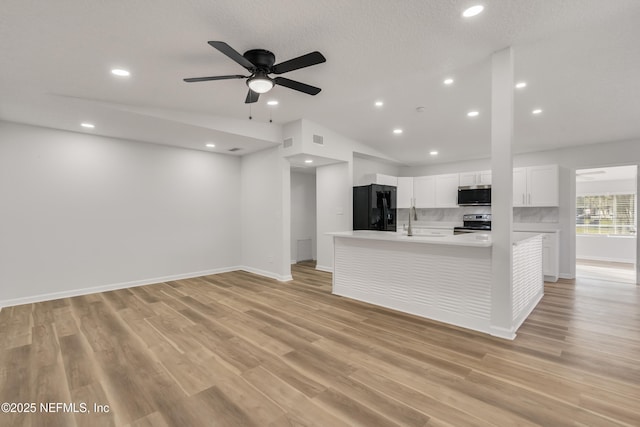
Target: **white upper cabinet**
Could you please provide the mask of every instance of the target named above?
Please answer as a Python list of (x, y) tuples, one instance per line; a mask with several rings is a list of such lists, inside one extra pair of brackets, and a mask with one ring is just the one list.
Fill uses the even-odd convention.
[(416, 177), (413, 180), (413, 193), (415, 200), (415, 204), (416, 208), (441, 208), (458, 207), (457, 202), (457, 193), (459, 182), (459, 178), (458, 174), (445, 174), (439, 175)]
[(447, 174), (443, 175), (435, 175), (435, 207), (458, 207), (457, 203), (457, 199), (459, 180), (459, 174)]
[(411, 208), (411, 202), (414, 197), (414, 177), (397, 177), (397, 208)]
[(526, 168), (514, 168), (513, 171), (513, 207), (525, 206), (527, 201), (527, 177)]
[(436, 204), (436, 183), (435, 176), (423, 176), (413, 178), (413, 192), (415, 199), (415, 204), (416, 208), (433, 208)]
[(541, 207), (550, 206), (559, 206), (559, 171), (557, 165), (548, 165), (546, 166), (541, 166), (529, 167), (527, 173), (527, 182), (529, 194), (529, 206), (537, 206)]
[(559, 206), (559, 170), (557, 165), (545, 165), (525, 168), (516, 168), (513, 172), (513, 206), (547, 207), (554, 206)]
[(377, 173), (364, 176), (366, 181), (364, 185), (373, 184), (397, 186), (397, 177)]
[(488, 171), (472, 172), (465, 172), (459, 174), (459, 185), (462, 186), (485, 185), (491, 185), (491, 172), (489, 169)]

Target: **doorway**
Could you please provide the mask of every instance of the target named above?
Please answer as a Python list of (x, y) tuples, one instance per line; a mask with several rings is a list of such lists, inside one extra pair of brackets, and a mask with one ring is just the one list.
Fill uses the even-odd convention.
[(291, 200), (291, 264), (306, 261), (314, 261), (317, 259), (316, 216), (316, 174), (315, 168), (308, 167), (306, 168), (292, 166), (290, 170)]
[(576, 170), (576, 277), (633, 284), (636, 284), (637, 212), (637, 165), (630, 166), (607, 167)]

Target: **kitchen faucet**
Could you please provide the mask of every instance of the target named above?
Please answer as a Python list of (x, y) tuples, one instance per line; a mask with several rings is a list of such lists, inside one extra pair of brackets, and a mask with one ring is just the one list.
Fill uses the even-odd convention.
[(414, 205), (414, 201), (412, 198), (411, 201), (409, 211), (409, 219), (407, 231), (407, 236), (411, 236), (413, 235), (412, 226), (412, 217), (416, 217), (413, 219), (417, 220), (417, 215), (416, 210)]

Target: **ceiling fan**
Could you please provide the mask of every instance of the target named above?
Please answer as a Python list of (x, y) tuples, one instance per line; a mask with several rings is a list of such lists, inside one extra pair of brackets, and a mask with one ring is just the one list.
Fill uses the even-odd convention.
[(307, 84), (281, 77), (270, 78), (268, 74), (281, 74), (325, 62), (326, 58), (319, 52), (315, 51), (275, 65), (275, 56), (272, 52), (262, 49), (249, 50), (242, 55), (223, 41), (211, 41), (207, 43), (251, 72), (250, 76), (235, 75), (189, 78), (183, 79), (187, 83), (215, 80), (238, 79), (247, 79), (246, 83), (249, 89), (244, 103), (253, 103), (257, 102), (261, 93), (265, 93), (272, 89), (275, 84), (312, 95), (317, 95), (322, 89)]

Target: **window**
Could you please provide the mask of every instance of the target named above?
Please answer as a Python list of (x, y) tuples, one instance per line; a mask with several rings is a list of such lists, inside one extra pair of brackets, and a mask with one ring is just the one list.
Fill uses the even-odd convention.
[(612, 195), (592, 195), (578, 196), (576, 200), (576, 234), (632, 235), (636, 234), (636, 194), (614, 194)]

